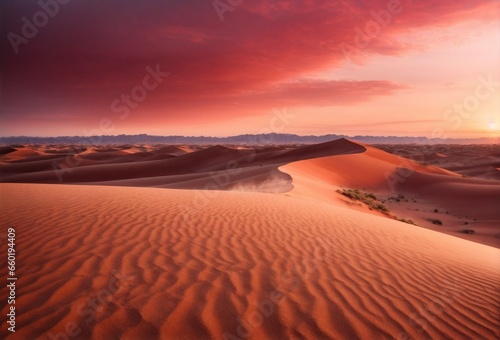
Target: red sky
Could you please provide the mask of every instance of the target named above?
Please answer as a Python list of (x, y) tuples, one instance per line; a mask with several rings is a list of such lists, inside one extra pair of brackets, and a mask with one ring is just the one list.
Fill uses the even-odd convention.
[[(0, 136), (43, 136), (108, 134), (201, 135), (224, 136), (245, 133), (275, 132), (319, 135), (328, 133), (441, 137), (491, 137), (500, 134), (500, 1), (423, 0), (341, 1), (310, 0), (282, 1), (234, 0), (68, 1), (44, 0), (51, 15), (44, 15), (38, 1), (5, 0), (0, 3), (1, 21), (1, 59)], [(38, 23), (35, 34), (27, 26)], [(283, 119), (276, 125), (278, 112)]]

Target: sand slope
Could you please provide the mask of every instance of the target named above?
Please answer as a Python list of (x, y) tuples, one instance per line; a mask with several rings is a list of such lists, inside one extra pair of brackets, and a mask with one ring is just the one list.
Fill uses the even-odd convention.
[[(324, 157), (293, 162), (278, 168), (292, 177), (294, 189), (290, 194), (313, 198), (321, 202), (328, 202), (338, 205), (341, 196), (335, 192), (339, 187), (361, 189), (367, 192), (374, 192), (381, 198), (397, 197), (401, 195), (406, 196), (406, 202), (395, 203), (394, 201), (386, 203), (392, 213), (403, 218), (411, 218), (420, 226), (428, 227), (460, 237), (490, 245), (500, 247), (500, 211), (500, 182), (477, 178), (465, 178), (458, 174), (435, 166), (424, 165), (408, 159), (390, 154), (364, 144), (366, 151), (362, 153)], [(430, 218), (444, 220), (444, 226), (437, 227), (430, 222)], [(465, 234), (460, 231), (467, 228), (474, 229), (474, 235)], [(419, 203), (407, 203), (409, 198)], [(436, 208), (440, 213), (433, 213)]]
[[(360, 213), (304, 197), (255, 193), (114, 187), (32, 184), (0, 184), (1, 229), (16, 228), (18, 259), (18, 330), (12, 338), (32, 338), (71, 332), (82, 338), (246, 339), (307, 338), (357, 339), (386, 338), (453, 338), (494, 339), (499, 337), (500, 250), (383, 218)], [(6, 301), (6, 290), (1, 290), (1, 302)], [(0, 337), (8, 335), (3, 322)], [(0, 275), (6, 277), (5, 266), (1, 266)], [(6, 314), (6, 306), (2, 305), (1, 313)]]

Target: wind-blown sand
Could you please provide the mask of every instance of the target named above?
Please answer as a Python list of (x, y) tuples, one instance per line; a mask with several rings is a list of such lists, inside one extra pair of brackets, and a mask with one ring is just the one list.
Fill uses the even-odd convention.
[[(66, 338), (262, 339), (451, 338), (496, 339), (500, 337), (500, 250), (486, 244), (498, 244), (500, 184), (496, 181), (470, 178), (437, 167), (419, 164), (362, 144), (343, 140), (294, 148), (240, 149), (217, 147), (194, 150), (172, 147), (126, 147), (82, 149), (79, 166), (64, 173), (64, 184), (0, 183), (0, 208), (2, 230), (16, 229), (17, 270), (16, 333), (10, 335), (4, 321), (0, 334), (1, 338)], [(0, 167), (3, 182), (56, 182), (52, 161), (64, 162), (57, 147), (5, 151)], [(335, 191), (342, 187), (364, 189), (385, 197), (403, 193), (410, 201), (386, 203), (400, 216), (407, 212), (421, 224), (430, 216), (440, 216), (446, 224), (431, 230), (400, 222), (354, 203)], [(474, 235), (457, 234), (457, 221), (468, 214), (475, 216)], [(7, 290), (1, 290), (1, 314), (8, 314)], [(6, 266), (0, 268), (1, 277), (7, 277)], [(460, 236), (477, 241), (472, 242), (453, 236)], [(431, 212), (438, 205), (440, 213)], [(227, 190), (193, 190), (198, 188)]]

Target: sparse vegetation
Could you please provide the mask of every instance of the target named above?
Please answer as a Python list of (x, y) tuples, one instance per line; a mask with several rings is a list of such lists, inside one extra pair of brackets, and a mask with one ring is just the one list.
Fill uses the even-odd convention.
[(385, 214), (389, 214), (389, 209), (381, 202), (377, 200), (376, 196), (372, 193), (365, 193), (357, 189), (343, 189), (341, 190), (337, 190), (337, 192), (349, 198), (354, 200), (359, 201), (367, 205), (371, 210), (375, 210), (380, 211)]
[(443, 224), (441, 220), (432, 218), (428, 218), (428, 220), (432, 223), (436, 225), (443, 225)]
[[(392, 197), (392, 196), (387, 198), (388, 201), (400, 202), (402, 201), (406, 202), (410, 202), (410, 199), (407, 198), (406, 199), (404, 195), (400, 194), (398, 194), (397, 198), (396, 196)], [(416, 203), (416, 200), (412, 199), (411, 200)]]
[(434, 210), (435, 213), (438, 213), (439, 211), (436, 207)]
[[(377, 199), (376, 195), (372, 193), (365, 193), (358, 189), (338, 189), (337, 192), (355, 201), (361, 202), (368, 206), (369, 209), (379, 211), (391, 218), (409, 224), (416, 225), (414, 221), (410, 219), (400, 218), (390, 213), (389, 209), (383, 204), (384, 202)], [(395, 199), (399, 201), (399, 198), (395, 198)]]
[(475, 234), (475, 230), (471, 229), (463, 229), (465, 230), (461, 230), (460, 232), (468, 234)]
[(416, 225), (415, 223), (412, 219), (398, 218), (397, 219), (398, 221), (414, 225)]

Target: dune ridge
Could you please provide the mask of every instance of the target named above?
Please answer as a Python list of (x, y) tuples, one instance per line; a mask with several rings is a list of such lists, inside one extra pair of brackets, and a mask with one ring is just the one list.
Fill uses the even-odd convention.
[[(342, 139), (320, 144), (303, 146), (291, 149), (264, 148), (259, 150), (249, 149), (236, 149), (223, 146), (214, 146), (191, 152), (187, 152), (175, 146), (168, 146), (153, 150), (136, 150), (116, 148), (96, 149), (88, 149), (78, 154), (58, 155), (38, 155), (20, 159), (8, 160), (0, 164), (1, 182), (28, 183), (40, 183), (132, 186), (193, 189), (224, 189), (253, 188), (252, 191), (283, 192), (291, 189), (291, 178), (277, 170), (280, 165), (299, 160), (343, 154), (359, 153), (367, 150), (362, 146)], [(282, 183), (276, 188), (268, 183), (277, 181)], [(34, 152), (31, 150), (22, 150), (17, 152)], [(229, 176), (229, 181), (224, 179)]]

